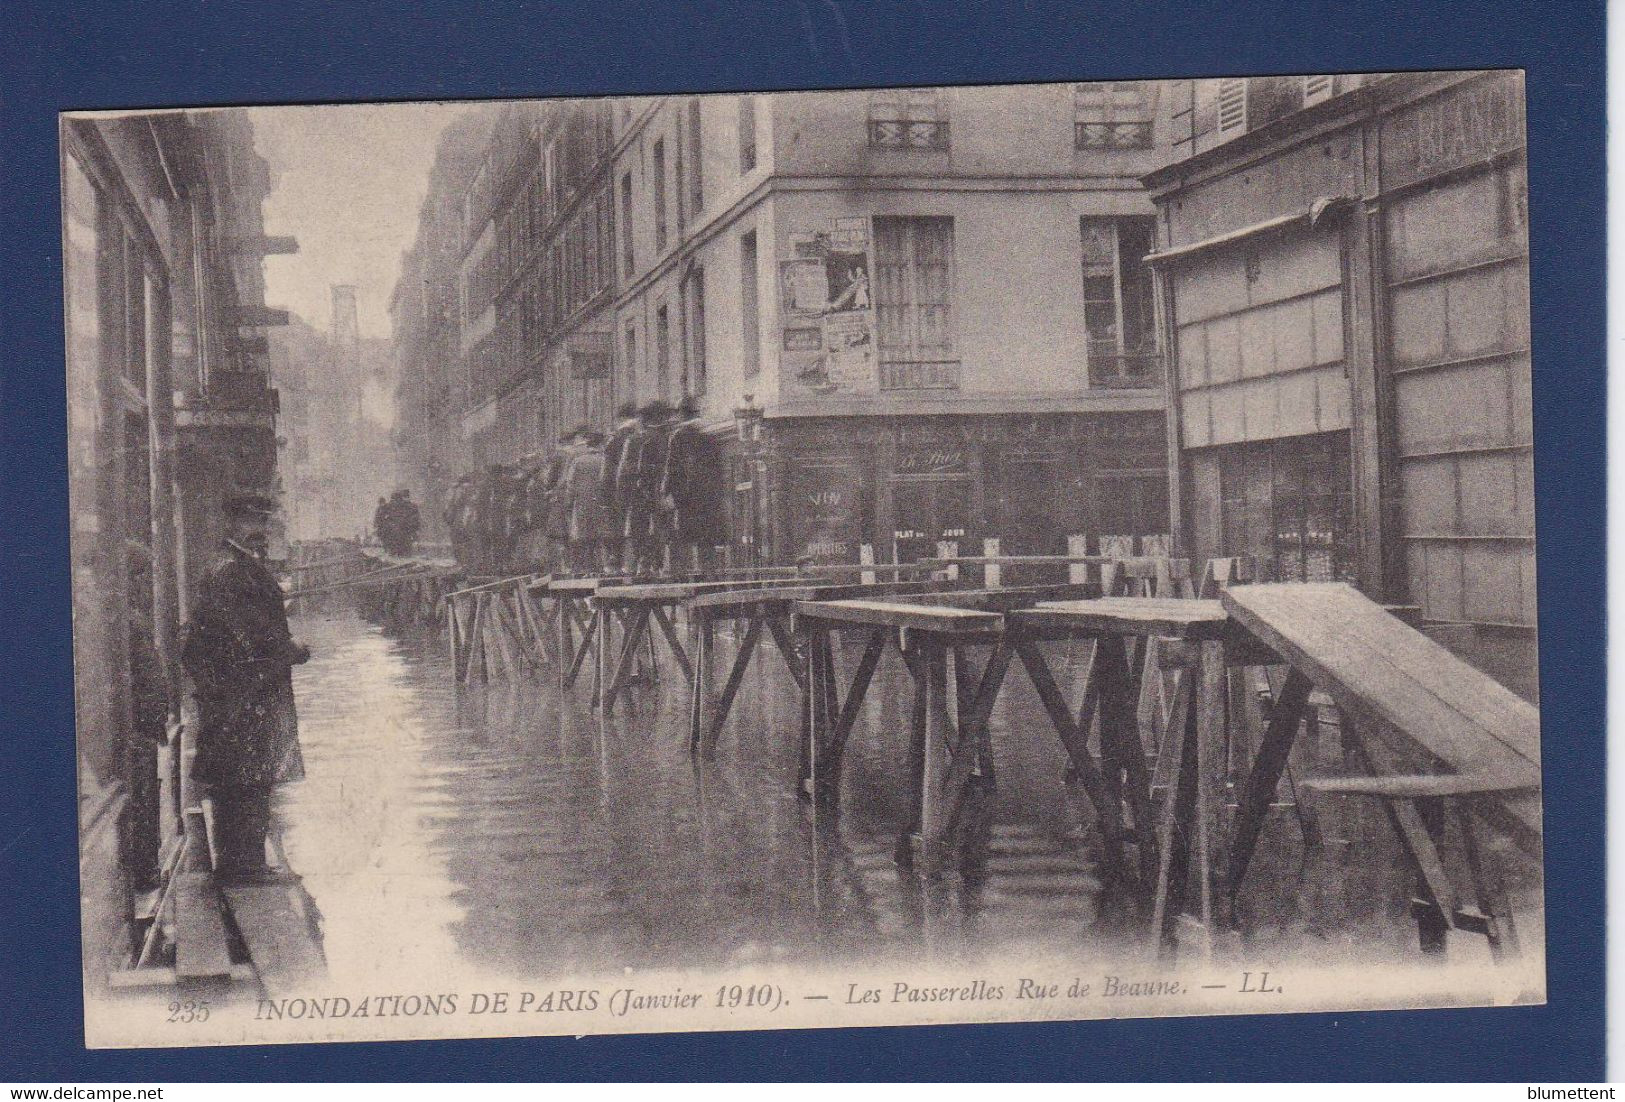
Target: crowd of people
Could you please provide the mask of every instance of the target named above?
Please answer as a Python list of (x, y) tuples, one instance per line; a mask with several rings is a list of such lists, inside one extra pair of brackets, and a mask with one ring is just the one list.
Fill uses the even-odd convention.
[(495, 575), (529, 571), (583, 574), (615, 572), (644, 575), (702, 570), (710, 566), (723, 529), (724, 468), (717, 442), (701, 430), (697, 401), (686, 397), (679, 408), (659, 399), (638, 407), (628, 403), (619, 408), (615, 430), (608, 436), (583, 425), (562, 436), (552, 457), (529, 456), (518, 464), (491, 464), (483, 473), (463, 475), (450, 492), (444, 517), (457, 561), (474, 574)]

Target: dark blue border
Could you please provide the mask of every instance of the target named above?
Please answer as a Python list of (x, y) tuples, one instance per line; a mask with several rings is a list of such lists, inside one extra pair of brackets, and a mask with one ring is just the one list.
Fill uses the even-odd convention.
[[(0, 15), (0, 241), (0, 724), (0, 1080), (393, 1079), (1306, 1079), (1595, 1081), (1603, 1078), (1604, 370), (1604, 16), (1602, 4), (1498, 0), (1286, 5), (1273, 0), (1062, 3), (924, 0), (647, 0), (643, 3), (532, 4), (418, 0), (406, 11), (337, 3), (53, 4), (13, 0)], [(80, 1028), (61, 310), (55, 112), (71, 108), (1077, 79), (1081, 76), (1465, 68), (1522, 66), (1528, 73), (1545, 766), (1549, 835), (1550, 1003), (1543, 1008), (806, 1032), (86, 1053)]]

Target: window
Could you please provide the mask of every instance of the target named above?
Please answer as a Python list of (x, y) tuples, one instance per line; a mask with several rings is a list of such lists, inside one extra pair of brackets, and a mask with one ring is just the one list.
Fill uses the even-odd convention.
[(623, 366), (624, 392), (628, 400), (635, 400), (637, 395), (637, 339), (635, 325), (629, 321), (624, 328), (624, 362)]
[(697, 97), (689, 99), (688, 110), (689, 171), (689, 205), (691, 215), (697, 216), (704, 209), (703, 144), (701, 100)]
[(869, 143), (872, 147), (889, 148), (943, 149), (948, 147), (948, 124), (940, 90), (931, 89), (900, 89), (874, 92), (871, 96), (869, 111)]
[(877, 282), (875, 300), (882, 389), (957, 388), (960, 368), (953, 347), (951, 307), (953, 251), (953, 219), (948, 217), (881, 217), (874, 220)]
[(677, 117), (674, 147), (673, 196), (675, 207), (676, 236), (680, 243), (685, 237), (687, 220), (687, 179), (685, 161), (686, 139), (683, 117), (680, 113)]
[(663, 139), (655, 139), (652, 150), (653, 192), (655, 240), (655, 253), (657, 257), (667, 249), (667, 202), (665, 144)]
[(747, 378), (757, 375), (760, 370), (759, 284), (756, 234), (754, 230), (744, 234), (740, 240), (741, 312), (742, 324), (742, 375)]
[(1155, 85), (1150, 81), (1080, 83), (1075, 86), (1075, 149), (1144, 149), (1153, 145)]
[(754, 96), (746, 95), (738, 97), (738, 129), (740, 174), (751, 172), (756, 167), (757, 159), (756, 130), (756, 108)]
[(705, 296), (704, 269), (695, 267), (684, 284), (686, 297), (688, 352), (684, 367), (683, 394), (704, 395), (707, 384), (705, 317)]
[(663, 304), (656, 309), (655, 357), (656, 361), (656, 393), (658, 397), (665, 398), (669, 395), (670, 341), (669, 313), (667, 305)]
[(630, 280), (635, 274), (635, 259), (633, 235), (632, 196), (632, 183), (631, 172), (622, 175), (621, 184), (621, 204), (622, 208), (621, 227), (623, 246), (624, 275)]
[(1091, 386), (1148, 387), (1161, 383), (1154, 314), (1152, 274), (1142, 258), (1152, 250), (1153, 218), (1081, 218), (1084, 318), (1089, 378)]

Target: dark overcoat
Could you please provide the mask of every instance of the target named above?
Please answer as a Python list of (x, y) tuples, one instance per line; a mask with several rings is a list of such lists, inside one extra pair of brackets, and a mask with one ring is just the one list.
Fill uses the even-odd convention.
[(284, 606), (284, 595), (270, 571), (256, 558), (234, 549), (205, 576), (184, 633), (180, 657), (197, 690), (199, 721), (192, 775), (198, 781), (215, 786), (265, 788), (304, 776), (290, 671), (304, 653), (293, 643)]

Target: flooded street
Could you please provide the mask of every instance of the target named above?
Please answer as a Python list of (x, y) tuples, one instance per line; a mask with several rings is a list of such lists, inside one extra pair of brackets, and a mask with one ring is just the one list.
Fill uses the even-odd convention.
[[(1101, 917), (1102, 897), (1080, 807), (1063, 784), (1064, 756), (1023, 677), (1015, 676), (992, 721), (998, 778), (956, 874), (925, 881), (895, 859), (897, 839), (909, 819), (906, 777), (907, 679), (895, 655), (888, 655), (849, 748), (840, 814), (818, 813), (795, 798), (797, 724), (793, 687), (776, 653), (759, 654), (713, 763), (695, 763), (686, 751), (687, 685), (671, 666), (603, 722), (587, 705), (586, 681), (561, 698), (549, 677), (455, 689), (443, 647), (395, 638), (350, 615), (296, 622), (317, 657), (295, 674), (309, 778), (285, 791), (278, 808), (287, 854), (323, 912), (327, 956), (334, 977), (560, 977), (631, 969), (714, 968), (751, 963), (830, 964), (851, 961), (962, 965), (1015, 955), (1128, 957), (1133, 947)], [(1290, 950), (1297, 959), (1350, 948), (1357, 927), (1365, 951), (1403, 959), (1414, 952), (1414, 931), (1399, 918), (1406, 888), (1392, 861), (1371, 858), (1386, 842), (1377, 822), (1356, 823), (1359, 846), (1338, 838), (1306, 855), (1296, 820), (1288, 813), (1271, 824), (1251, 880), (1252, 951)], [(1053, 654), (1063, 684), (1076, 673), (1076, 654)]]
[(1062, 784), (1061, 748), (1025, 738), (1000, 750), (1001, 783), (980, 884), (974, 877), (927, 885), (897, 864), (893, 849), (909, 814), (901, 738), (907, 720), (900, 668), (878, 683), (849, 755), (843, 814), (817, 816), (794, 797), (796, 761), (794, 687), (774, 654), (756, 662), (714, 763), (694, 763), (686, 749), (686, 685), (673, 668), (603, 723), (586, 705), (585, 685), (565, 697), (538, 681), (455, 689), (442, 651), (394, 639), (356, 619), (340, 616), (295, 623), (318, 657), (296, 674), (308, 779), (288, 790), (278, 807), (288, 856), (324, 912), (327, 950), (333, 974), (398, 974), (403, 956), (426, 972), (549, 975), (622, 967), (714, 966), (767, 960), (801, 962), (883, 957), (958, 960), (977, 956), (995, 929), (1000, 945), (1076, 946), (1095, 921), (1098, 888)]

